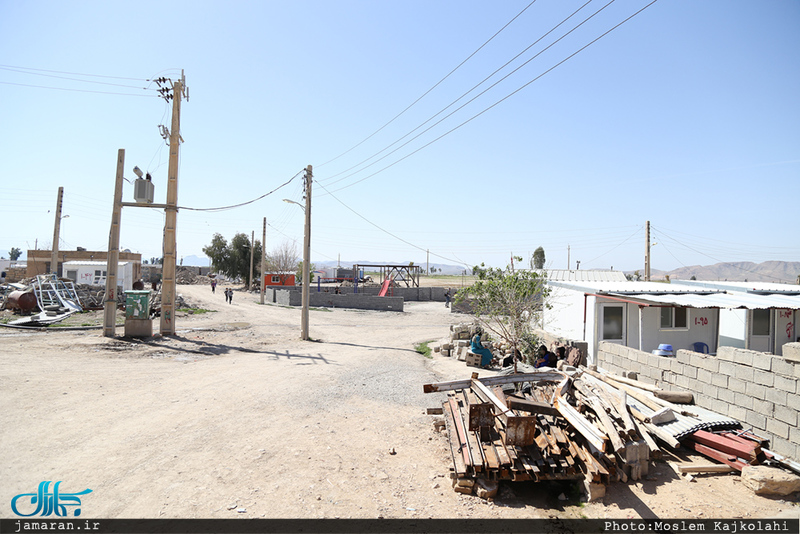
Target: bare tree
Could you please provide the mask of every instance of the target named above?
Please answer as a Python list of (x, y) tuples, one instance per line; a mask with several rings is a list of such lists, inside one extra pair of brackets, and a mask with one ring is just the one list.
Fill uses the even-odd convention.
[(280, 277), (281, 284), (284, 285), (288, 277), (294, 274), (300, 259), (295, 241), (284, 241), (269, 254), (266, 258), (267, 269)]

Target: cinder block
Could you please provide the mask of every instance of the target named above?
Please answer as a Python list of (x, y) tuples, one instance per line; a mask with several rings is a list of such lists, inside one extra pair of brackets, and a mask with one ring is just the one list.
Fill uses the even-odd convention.
[(647, 362), (648, 365), (652, 368), (660, 368), (663, 364), (662, 359), (663, 361), (664, 357), (653, 355), (648, 355)]
[(728, 388), (728, 376), (720, 373), (715, 373), (712, 377), (712, 384), (718, 387), (724, 388)]
[(767, 371), (772, 370), (772, 359), (774, 358), (772, 355), (764, 353), (754, 353), (753, 356), (752, 363), (753, 367)]
[(746, 382), (737, 378), (729, 377), (728, 382), (728, 388), (733, 391), (739, 393), (746, 393)]
[(789, 404), (788, 399), (789, 394), (786, 391), (777, 389), (773, 387), (769, 387), (771, 388), (767, 388), (765, 395), (765, 400), (773, 403), (777, 405), (792, 405), (796, 406), (799, 404)]
[(713, 374), (709, 371), (701, 368), (697, 370), (697, 380), (703, 383), (711, 384)]
[(765, 398), (766, 393), (766, 389), (765, 387), (754, 382), (747, 382), (746, 384), (745, 393), (750, 396), (761, 399)]
[(719, 388), (709, 383), (703, 383), (701, 387), (702, 393), (710, 399), (718, 399), (718, 392)]
[(768, 418), (764, 416), (753, 411), (747, 411), (744, 421), (749, 425), (751, 425), (757, 429), (762, 430), (766, 430), (767, 419)]
[(688, 365), (684, 365), (684, 375), (691, 379), (696, 379), (698, 370), (696, 367), (686, 364)]
[(773, 373), (790, 377), (794, 376), (794, 372), (795, 364), (781, 357), (777, 357), (772, 360), (772, 369), (771, 369)]
[(758, 369), (754, 369), (754, 381), (758, 384), (768, 387), (772, 387), (774, 382), (774, 377), (773, 373), (769, 371), (765, 371)]
[(797, 457), (797, 451), (799, 447), (795, 444), (785, 439), (779, 437), (775, 437), (771, 442), (770, 446), (770, 450), (786, 456), (788, 457), (795, 458)]
[(800, 428), (794, 427), (790, 427), (789, 432), (789, 440), (794, 443), (800, 446)]
[(747, 411), (745, 408), (738, 406), (734, 404), (728, 405), (728, 411), (727, 415), (732, 418), (736, 419), (738, 421), (744, 421), (747, 416)]
[(676, 357), (677, 361), (683, 364), (691, 364), (691, 357), (694, 353), (691, 351), (682, 350), (678, 350)]
[(736, 365), (734, 376), (737, 378), (751, 383), (754, 379), (754, 368), (743, 365)]
[(773, 417), (774, 410), (775, 404), (769, 401), (756, 398), (752, 400), (752, 410), (766, 417)]
[(722, 415), (727, 415), (728, 408), (729, 404), (727, 402), (717, 399), (711, 399), (708, 409), (709, 409)]
[(675, 380), (675, 385), (681, 388), (687, 389), (691, 389), (689, 385), (690, 381), (686, 376), (682, 375), (676, 375)]
[(704, 363), (707, 357), (699, 353), (692, 352), (690, 358), (690, 365), (700, 368), (705, 368)]
[(735, 351), (737, 350), (731, 347), (723, 346), (718, 348), (717, 355), (716, 354), (717, 359), (730, 362), (736, 362), (736, 356)]
[(704, 357), (701, 361), (700, 367), (714, 373), (718, 372), (719, 366), (719, 362), (716, 358), (712, 357)]
[(736, 393), (729, 389), (725, 388), (718, 388), (718, 398), (722, 401), (732, 404), (735, 403), (735, 397)]
[(768, 418), (766, 426), (766, 430), (776, 436), (788, 440), (789, 432), (789, 425), (783, 422), (773, 418)]
[(798, 413), (796, 409), (784, 406), (776, 405), (774, 409), (774, 418), (785, 423), (786, 423), (792, 427), (796, 427), (798, 420)]
[(674, 358), (670, 359), (670, 370), (675, 373), (678, 374), (683, 374), (684, 366), (685, 365), (677, 360), (677, 359)]
[(735, 370), (735, 364), (731, 362), (727, 361), (719, 361), (719, 365), (718, 372), (727, 376), (734, 376)]
[(739, 393), (735, 393), (735, 404), (746, 409), (751, 410), (753, 409), (753, 399), (750, 395)]
[(743, 349), (735, 349), (735, 362), (741, 364), (741, 365), (752, 366), (753, 362), (753, 357), (754, 351), (751, 351)]
[(774, 387), (781, 390), (786, 391), (789, 393), (797, 393), (797, 379), (792, 378), (788, 378), (778, 375), (774, 375)]

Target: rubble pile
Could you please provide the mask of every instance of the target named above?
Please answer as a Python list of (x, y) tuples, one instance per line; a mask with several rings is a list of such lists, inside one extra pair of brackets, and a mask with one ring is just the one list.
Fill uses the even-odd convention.
[[(481, 378), (475, 372), (471, 379), (423, 385), (425, 393), (445, 392), (446, 398), (439, 408), (429, 408), (428, 413), (442, 415), (433, 425), (438, 430), (445, 429), (452, 463), (450, 470), (454, 491), (491, 497), (499, 481), (521, 481), (570, 480), (581, 481), (590, 501), (602, 497), (607, 484), (619, 481), (638, 480), (648, 475), (650, 460), (661, 458), (664, 448), (692, 450), (720, 463), (704, 467), (704, 473), (743, 471), (746, 467), (765, 463), (792, 469), (792, 465), (767, 450), (767, 441), (749, 431), (742, 431), (738, 421), (691, 404), (675, 404), (667, 399), (671, 398), (678, 402), (691, 398), (691, 392), (668, 391), (624, 377), (620, 377), (585, 367), (575, 368), (561, 361), (558, 369), (546, 368)], [(453, 334), (469, 333), (469, 325), (454, 325)]]
[(177, 266), (176, 271), (176, 280), (177, 284), (190, 285), (210, 285), (213, 278), (208, 276), (201, 275), (195, 272), (197, 268)]

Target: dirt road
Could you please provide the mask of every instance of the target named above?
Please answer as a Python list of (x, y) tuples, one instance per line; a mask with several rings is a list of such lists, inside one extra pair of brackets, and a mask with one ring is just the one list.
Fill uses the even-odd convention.
[(449, 458), (444, 435), (436, 433), (424, 409), (441, 403), (439, 396), (422, 394), (423, 383), (468, 377), (472, 369), (448, 357), (425, 358), (412, 349), (416, 343), (445, 337), (450, 324), (465, 318), (448, 313), (441, 303), (407, 303), (403, 313), (312, 309), (310, 316), (312, 342), (299, 341), (300, 311), (258, 303), (258, 296), (236, 291), (232, 304), (226, 304), (220, 287), (214, 296), (206, 286), (180, 286), (180, 292), (193, 304), (216, 312), (177, 318), (177, 337), (137, 342), (103, 338), (99, 331), (31, 333), (0, 329), (0, 450), (4, 451), (0, 474), (0, 515), (14, 518), (9, 504), (16, 494), (33, 492), (41, 480), (62, 481), (62, 492), (93, 491), (82, 498), (82, 517), (130, 518), (325, 517), (375, 518), (380, 517), (769, 517), (798, 511), (796, 504), (753, 496), (732, 476), (697, 477), (692, 483), (678, 477), (666, 462), (655, 464), (648, 481), (612, 485), (603, 503), (579, 504), (577, 500), (558, 501), (562, 488), (543, 484), (520, 484), (503, 488), (494, 503), (454, 493), (447, 478)]

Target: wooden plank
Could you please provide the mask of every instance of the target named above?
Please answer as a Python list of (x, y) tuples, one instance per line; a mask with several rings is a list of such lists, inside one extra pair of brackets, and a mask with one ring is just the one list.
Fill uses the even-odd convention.
[(638, 432), (638, 429), (629, 411), (629, 407), (627, 403), (627, 393), (622, 390), (618, 399), (616, 407), (621, 419), (625, 426), (630, 436), (634, 438)]
[(606, 412), (600, 400), (596, 397), (592, 397), (586, 399), (590, 406), (594, 410), (600, 421), (605, 428), (605, 432), (608, 436), (615, 452), (619, 453), (625, 449), (625, 445), (620, 438), (616, 427)]
[[(480, 378), (478, 381), (487, 386), (527, 382), (556, 382), (560, 381), (564, 378), (565, 374), (557, 371), (544, 371), (538, 372)], [(471, 380), (460, 380), (456, 381), (443, 382), (423, 385), (423, 389), (424, 393), (452, 391), (460, 389), (468, 389), (471, 385)]]
[(507, 425), (507, 419), (514, 416), (513, 412), (484, 384), (477, 380), (472, 380), (470, 384), (469, 389), (483, 401), (494, 405), (499, 420), (505, 425)]
[(579, 413), (573, 407), (569, 405), (563, 397), (559, 397), (555, 399), (554, 404), (564, 418), (590, 443), (596, 448), (601, 451), (605, 450), (608, 439), (605, 435), (601, 433)]
[(468, 443), (467, 432), (464, 426), (457, 401), (454, 397), (450, 397), (448, 400), (458, 438), (459, 450), (461, 452), (464, 463), (469, 468), (474, 468), (474, 464)]
[(516, 410), (524, 411), (529, 413), (533, 413), (551, 415), (558, 415), (558, 411), (549, 403), (528, 400), (513, 396), (507, 396), (506, 401), (509, 408)]
[(680, 442), (670, 434), (664, 430), (651, 423), (643, 423), (644, 427), (648, 430), (648, 432), (664, 442), (671, 447), (675, 449), (680, 448)]
[(443, 409), (441, 408), (427, 408), (427, 415), (442, 415), (443, 413)]
[(650, 435), (646, 428), (644, 428), (643, 424), (638, 422), (639, 421), (634, 421), (637, 427), (638, 433), (641, 437), (646, 443), (650, 451), (650, 456), (654, 459), (658, 459), (662, 457), (662, 452), (653, 439)]
[(459, 439), (454, 418), (450, 407), (449, 400), (443, 404), (443, 410), (445, 417), (445, 423), (447, 427), (448, 439), (450, 446), (454, 467), (457, 475), (460, 477), (466, 476), (468, 472), (462, 453), (463, 447)]
[(711, 464), (706, 465), (679, 465), (678, 469), (680, 473), (727, 473), (735, 471), (735, 469), (729, 465)]
[(466, 429), (466, 436), (472, 458), (474, 468), (476, 472), (482, 472), (485, 467), (485, 461), (479, 439), (474, 432), (472, 432), (467, 428), (469, 415), (469, 406), (466, 391), (461, 391), (462, 395), (462, 401), (465, 405), (461, 409), (461, 416), (464, 421), (464, 426)]
[(693, 404), (694, 402), (693, 393), (689, 392), (660, 390), (655, 392), (654, 393), (655, 397), (672, 403), (687, 404)]

